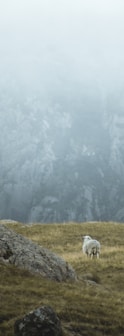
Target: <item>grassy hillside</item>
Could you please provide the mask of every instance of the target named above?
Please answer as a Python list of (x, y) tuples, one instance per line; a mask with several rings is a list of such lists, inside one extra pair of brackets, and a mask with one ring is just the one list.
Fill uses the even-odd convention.
[[(86, 223), (48, 224), (42, 225), (36, 224), (31, 226), (15, 223), (7, 223), (8, 227), (13, 229), (43, 246), (48, 248), (62, 257), (72, 265), (77, 272), (79, 280), (75, 283), (71, 282), (61, 283), (55, 283), (37, 276), (32, 275), (28, 272), (23, 270), (19, 270), (15, 267), (10, 265), (0, 263), (0, 336), (13, 336), (13, 326), (15, 320), (31, 310), (41, 305), (46, 304), (51, 305), (58, 314), (61, 320), (65, 336), (75, 335), (98, 336), (108, 335), (111, 336), (117, 336), (124, 335), (124, 326), (123, 324), (124, 310), (124, 225), (113, 223)], [(100, 240), (102, 247), (100, 260), (91, 260), (82, 254), (82, 235), (86, 234), (90, 235)]]

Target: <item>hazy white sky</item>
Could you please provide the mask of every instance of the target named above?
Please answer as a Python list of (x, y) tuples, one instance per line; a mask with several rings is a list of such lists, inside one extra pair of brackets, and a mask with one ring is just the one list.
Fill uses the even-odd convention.
[(84, 43), (88, 40), (91, 44), (97, 42), (103, 41), (106, 39), (113, 43), (114, 41), (119, 44), (123, 38), (124, 18), (124, 4), (123, 0), (48, 0), (0, 0), (0, 41), (4, 40), (4, 43), (11, 42), (7, 40), (10, 38), (13, 45), (16, 37), (16, 42), (21, 43), (27, 39), (36, 39), (40, 38), (45, 39), (38, 42), (58, 43), (63, 44), (67, 42), (70, 43), (78, 41), (80, 44)]
[(81, 68), (92, 72), (105, 73), (110, 72), (110, 77), (112, 72), (116, 75), (121, 76), (123, 72), (124, 63), (124, 0), (0, 0), (0, 56), (2, 60), (23, 59), (35, 59), (40, 60), (41, 64), (48, 63), (52, 62), (58, 64), (64, 64), (65, 67), (70, 67), (70, 71), (80, 76)]

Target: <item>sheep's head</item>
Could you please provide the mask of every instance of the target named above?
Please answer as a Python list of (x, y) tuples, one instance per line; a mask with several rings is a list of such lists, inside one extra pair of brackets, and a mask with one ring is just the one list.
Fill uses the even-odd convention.
[(83, 240), (86, 241), (87, 240), (91, 240), (92, 238), (90, 236), (86, 235), (87, 236), (83, 236)]

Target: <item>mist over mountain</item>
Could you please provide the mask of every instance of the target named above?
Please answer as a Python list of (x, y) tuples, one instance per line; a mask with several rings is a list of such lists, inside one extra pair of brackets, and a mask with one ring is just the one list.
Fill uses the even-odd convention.
[(124, 54), (122, 1), (105, 1), (101, 8), (97, 0), (92, 7), (92, 1), (77, 1), (76, 5), (71, 0), (58, 3), (54, 0), (52, 5), (47, 1), (19, 1), (18, 4), (13, 0), (6, 10), (4, 3), (0, 17), (1, 21), (0, 40), (0, 200), (0, 218), (9, 218), (29, 222), (49, 222), (103, 220), (124, 221), (124, 131), (124, 100), (123, 96), (124, 88)]

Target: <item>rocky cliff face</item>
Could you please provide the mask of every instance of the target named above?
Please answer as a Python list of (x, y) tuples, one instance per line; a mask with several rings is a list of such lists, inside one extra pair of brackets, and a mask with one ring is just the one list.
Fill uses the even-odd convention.
[(0, 218), (9, 218), (22, 221), (31, 222), (51, 222), (74, 221), (107, 220), (124, 221), (124, 210), (123, 205), (124, 201), (123, 190), (124, 182), (123, 178), (124, 166), (124, 131), (123, 100), (119, 97), (109, 95), (105, 97), (104, 102), (96, 89), (90, 89), (89, 93), (85, 90), (81, 92), (76, 91), (74, 86), (69, 93), (66, 87), (64, 93), (60, 95), (60, 91), (53, 92), (46, 98), (42, 94), (32, 95), (22, 92), (20, 97), (20, 91), (15, 91), (15, 87), (6, 93), (3, 89), (0, 101), (0, 135), (1, 139), (0, 144), (1, 165), (0, 176)]
[(124, 221), (124, 209), (123, 205), (124, 199), (123, 191), (124, 187), (124, 119), (123, 106), (121, 100), (118, 100), (118, 105), (116, 102), (115, 107), (115, 112), (111, 113), (108, 125), (108, 131), (110, 138), (110, 155), (108, 165), (108, 169), (110, 169), (111, 175), (111, 179), (113, 176), (113, 182), (110, 183), (109, 192), (109, 202), (111, 211), (110, 214), (110, 218), (111, 218), (118, 221)]

